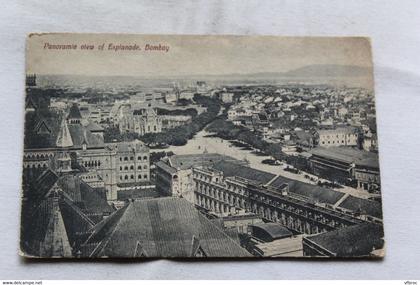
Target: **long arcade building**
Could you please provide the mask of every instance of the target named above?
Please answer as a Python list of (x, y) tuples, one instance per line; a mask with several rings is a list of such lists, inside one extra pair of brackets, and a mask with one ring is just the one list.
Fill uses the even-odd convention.
[(210, 211), (223, 215), (234, 214), (242, 209), (261, 215), (264, 219), (280, 223), (297, 232), (309, 234), (314, 234), (361, 223), (362, 221), (350, 215), (346, 214), (324, 207), (316, 205), (288, 191), (289, 184), (285, 184), (278, 188), (261, 185), (255, 182), (239, 177), (230, 177), (224, 178), (221, 172), (208, 169), (203, 169), (195, 168), (193, 171), (193, 178), (196, 186), (195, 197), (197, 205)]
[[(281, 223), (296, 232), (308, 234), (315, 234), (367, 222), (382, 223), (382, 215), (380, 203), (354, 197), (350, 195), (313, 185), (293, 180), (247, 167), (232, 161), (218, 161), (210, 165), (197, 165), (191, 166), (192, 171), (191, 180), (194, 197), (188, 200), (204, 210), (211, 212), (219, 216), (234, 215), (243, 211), (256, 213), (268, 221)], [(178, 179), (179, 170), (169, 165), (165, 168), (158, 168), (158, 172), (171, 170), (166, 177)], [(177, 196), (177, 192), (166, 191), (168, 195)], [(158, 180), (161, 175), (157, 174)]]

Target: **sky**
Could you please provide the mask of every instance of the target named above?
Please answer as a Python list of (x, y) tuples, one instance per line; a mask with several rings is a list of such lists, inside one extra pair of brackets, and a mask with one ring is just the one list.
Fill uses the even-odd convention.
[[(181, 36), (110, 34), (32, 34), (27, 38), (26, 55), (26, 73), (57, 75), (121, 76), (163, 76), (243, 74), (266, 72), (285, 72), (310, 65), (318, 64), (351, 65), (365, 67), (372, 67), (370, 42), (367, 38), (355, 37), (286, 37), (264, 36)], [(118, 45), (137, 45), (141, 50), (121, 51), (108, 50), (109, 44)], [(146, 44), (155, 46), (159, 45), (169, 47), (169, 51), (145, 51)], [(73, 50), (65, 49), (49, 49), (46, 44), (53, 45), (77, 45), (77, 49)], [(84, 44), (94, 46), (93, 50), (80, 49)], [(104, 50), (98, 49), (104, 43)]]

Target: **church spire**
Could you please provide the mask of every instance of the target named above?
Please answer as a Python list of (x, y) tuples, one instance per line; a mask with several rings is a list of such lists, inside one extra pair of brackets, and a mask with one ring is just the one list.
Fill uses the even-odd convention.
[(67, 148), (73, 146), (73, 142), (72, 139), (67, 123), (65, 119), (63, 119), (61, 123), (60, 130), (56, 140), (56, 146), (60, 148)]

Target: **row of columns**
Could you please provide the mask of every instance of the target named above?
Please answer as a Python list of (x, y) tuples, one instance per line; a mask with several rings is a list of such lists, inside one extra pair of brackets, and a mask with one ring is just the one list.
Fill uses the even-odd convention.
[(223, 214), (234, 213), (236, 209), (235, 207), (217, 200), (196, 193), (196, 204), (206, 209), (214, 212)]

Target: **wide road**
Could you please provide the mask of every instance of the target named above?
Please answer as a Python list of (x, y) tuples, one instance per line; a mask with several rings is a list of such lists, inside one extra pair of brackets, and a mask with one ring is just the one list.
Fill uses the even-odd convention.
[[(287, 167), (287, 164), (283, 163), (282, 165), (270, 165), (261, 163), (265, 159), (272, 159), (272, 156), (259, 156), (255, 154), (250, 150), (246, 150), (233, 146), (229, 141), (214, 137), (205, 137), (211, 133), (209, 133), (204, 130), (198, 132), (193, 139), (189, 140), (187, 144), (183, 146), (171, 146), (165, 149), (152, 149), (151, 152), (166, 151), (171, 151), (177, 155), (190, 154), (199, 154), (206, 151), (209, 153), (217, 153), (229, 156), (239, 160), (245, 160), (249, 161), (249, 166), (253, 168), (292, 179), (312, 184), (316, 184), (316, 183), (304, 177), (306, 173), (302, 172), (299, 174), (292, 173), (283, 169)], [(334, 190), (350, 194), (354, 196), (367, 199), (371, 196), (368, 192), (355, 189), (351, 187), (343, 186), (343, 188), (337, 188)]]

